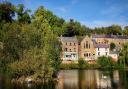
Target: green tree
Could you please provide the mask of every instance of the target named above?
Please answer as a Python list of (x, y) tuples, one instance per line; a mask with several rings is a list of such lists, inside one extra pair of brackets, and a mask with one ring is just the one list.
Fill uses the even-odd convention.
[(114, 66), (114, 62), (113, 62), (111, 57), (108, 57), (102, 56), (98, 58), (97, 63), (99, 66), (100, 64), (100, 68), (113, 68)]
[(119, 56), (119, 60), (118, 61), (120, 65), (121, 66), (125, 67), (125, 65), (128, 65), (128, 43), (124, 44), (124, 45), (120, 52)]
[(13, 5), (9, 2), (4, 2), (0, 3), (0, 22), (3, 21), (8, 22), (12, 22), (13, 20), (14, 15), (15, 17), (15, 6)]
[(107, 29), (107, 34), (120, 35), (122, 34), (122, 28), (118, 25), (111, 25), (113, 26), (109, 26)]
[(123, 35), (128, 35), (128, 26), (125, 26), (124, 29), (123, 33), (125, 34)]
[(18, 20), (18, 22), (25, 24), (26, 23), (30, 23), (31, 21), (31, 19), (29, 15), (30, 10), (24, 10), (24, 5), (23, 4), (19, 4), (17, 8), (16, 9)]
[(110, 43), (110, 49), (112, 52), (113, 48), (114, 50), (116, 46), (115, 43)]
[(82, 69), (86, 68), (88, 65), (88, 64), (84, 59), (80, 58), (78, 61), (79, 68)]

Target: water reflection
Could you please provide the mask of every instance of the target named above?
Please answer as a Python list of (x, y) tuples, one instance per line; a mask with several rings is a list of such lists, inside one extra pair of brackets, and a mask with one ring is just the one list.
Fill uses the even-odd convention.
[(0, 75), (0, 89), (128, 89), (128, 71), (124, 70), (61, 70), (58, 75), (59, 81), (55, 83), (56, 82), (45, 83), (47, 84), (35, 85), (34, 84), (26, 85), (27, 84), (23, 85), (19, 84), (20, 85), (11, 84), (9, 79), (6, 77), (2, 75)]
[(120, 76), (118, 76), (123, 74), (119, 74), (119, 71), (117, 70), (111, 71), (95, 70), (62, 70), (61, 72), (60, 70), (59, 76), (58, 76), (60, 80), (59, 81), (57, 85), (56, 84), (56, 89), (128, 89), (128, 88), (124, 88), (126, 87), (128, 86), (123, 85), (122, 87), (121, 83), (124, 84), (123, 81), (120, 81)]

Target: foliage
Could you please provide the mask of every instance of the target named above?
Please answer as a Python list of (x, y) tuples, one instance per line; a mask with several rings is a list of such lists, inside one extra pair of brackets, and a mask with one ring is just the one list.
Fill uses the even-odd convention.
[[(41, 6), (36, 10), (32, 16), (31, 18), (30, 14), (30, 10), (25, 8), (23, 4), (18, 4), (20, 5), (16, 6), (9, 2), (4, 2), (0, 3), (0, 60), (0, 67), (8, 71), (8, 67), (10, 67), (10, 70), (15, 78), (23, 76), (31, 76), (43, 78), (49, 76), (49, 77), (61, 67), (72, 68), (84, 68), (89, 67), (86, 62), (86, 61), (80, 59), (78, 64), (73, 63), (69, 65), (70, 64), (65, 64), (60, 66), (61, 61), (60, 58), (61, 48), (61, 44), (58, 40), (58, 37), (62, 35), (65, 36), (81, 36), (93, 34), (95, 33), (100, 34), (113, 34), (115, 35), (120, 34), (118, 35), (123, 34), (127, 35), (127, 26), (123, 32), (121, 27), (117, 25), (113, 25), (108, 27), (104, 27), (91, 29), (85, 26), (86, 25), (81, 25), (81, 23), (72, 19), (69, 21), (65, 21), (64, 19), (57, 16), (42, 6)], [(110, 59), (112, 58), (108, 58), (102, 57), (96, 62), (102, 67), (112, 67), (115, 65)], [(127, 47), (125, 45), (121, 52), (123, 53), (120, 57), (122, 60), (118, 63), (124, 63), (128, 64)], [(93, 66), (95, 65), (90, 65)]]
[(114, 68), (114, 62), (113, 62), (111, 57), (108, 57), (102, 56), (98, 58), (97, 63), (100, 67), (101, 68)]
[(119, 55), (119, 59), (118, 62), (121, 67), (125, 68), (125, 65), (128, 65), (128, 43), (124, 44), (122, 49), (121, 50)]
[(9, 2), (2, 2), (4, 3), (0, 3), (0, 22), (4, 21), (7, 22), (12, 22), (13, 20), (14, 15), (15, 17), (15, 6), (13, 5)]
[(24, 10), (24, 5), (23, 4), (19, 4), (17, 9), (16, 10), (17, 15), (18, 19), (17, 17), (18, 21), (18, 22), (23, 23), (30, 23), (31, 21), (31, 19), (29, 15), (30, 10)]
[[(21, 60), (20, 60), (10, 64), (9, 67), (10, 65), (11, 72), (13, 76), (11, 76), (15, 78), (19, 77), (18, 78), (22, 76), (33, 76), (31, 75), (35, 76), (36, 74), (36, 77), (44, 78), (44, 77), (48, 76), (48, 74), (52, 75), (53, 69), (50, 64), (49, 61), (50, 60), (46, 60), (48, 59), (44, 58), (43, 54), (43, 50), (41, 49), (35, 48), (30, 50), (29, 50), (25, 52), (24, 51), (24, 56), (23, 58), (25, 59)], [(38, 73), (38, 77), (37, 75)]]
[(125, 33), (123, 34), (128, 36), (128, 26), (125, 26), (124, 29), (123, 33)]
[(89, 28), (86, 27), (81, 25), (78, 21), (74, 21), (73, 19), (70, 19), (70, 21), (64, 25), (63, 30), (64, 28), (64, 34), (62, 35), (70, 37), (71, 36), (77, 36), (90, 35), (86, 33), (89, 33)]
[(79, 68), (82, 69), (87, 67), (88, 65), (88, 63), (82, 58), (81, 57), (78, 61)]
[(115, 49), (116, 45), (114, 43), (110, 43), (110, 50), (113, 51), (111, 50)]
[[(31, 19), (29, 17), (28, 10), (24, 10), (24, 6), (21, 4), (16, 8), (15, 8), (14, 12), (18, 14), (17, 19), (13, 22), (12, 23), (4, 22), (0, 23), (0, 41), (3, 45), (2, 44), (3, 48), (1, 49), (0, 50), (0, 58), (1, 56), (0, 66), (8, 69), (8, 67), (10, 68), (10, 72), (11, 72), (13, 76), (11, 77), (18, 78), (24, 76), (33, 76), (42, 78), (49, 77), (47, 76), (51, 77), (53, 73), (59, 69), (59, 66), (61, 62), (60, 59), (61, 46), (60, 41), (59, 43), (56, 33), (55, 35), (52, 29), (48, 19), (44, 18), (42, 9), (40, 9), (34, 13), (34, 17), (32, 23), (30, 23)], [(25, 16), (27, 15), (28, 17)]]
[(79, 69), (79, 65), (77, 63), (73, 63), (67, 64), (62, 63), (60, 66), (61, 69)]

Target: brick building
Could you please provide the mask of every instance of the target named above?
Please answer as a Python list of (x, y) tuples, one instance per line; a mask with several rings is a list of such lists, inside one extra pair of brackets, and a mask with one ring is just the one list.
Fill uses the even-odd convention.
[[(82, 58), (87, 61), (93, 61), (97, 59), (98, 57), (103, 56), (110, 56), (115, 60), (117, 61), (118, 59), (118, 52), (122, 47), (124, 43), (128, 42), (128, 36), (116, 35), (94, 35), (90, 36), (76, 37), (60, 37), (60, 40), (62, 44), (62, 52), (61, 59), (64, 61), (62, 62), (67, 61), (76, 61), (74, 62), (78, 61), (78, 59)], [(116, 51), (115, 49), (113, 53), (110, 49), (110, 43), (114, 43), (116, 46)]]

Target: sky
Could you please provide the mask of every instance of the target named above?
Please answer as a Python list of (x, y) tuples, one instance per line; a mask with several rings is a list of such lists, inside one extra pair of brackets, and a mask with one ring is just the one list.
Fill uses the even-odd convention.
[[(85, 25), (92, 28), (97, 27), (105, 26), (109, 26), (113, 24), (117, 24), (122, 26), (123, 27), (127, 25), (128, 25), (128, 0), (7, 0), (5, 1), (9, 1), (16, 5), (21, 4), (21, 3), (24, 4), (26, 8), (30, 9), (34, 12), (39, 6), (43, 6), (49, 10), (51, 11), (58, 16), (63, 18), (68, 21), (70, 20), (68, 19), (72, 19), (76, 20)], [(0, 1), (4, 1), (5, 0), (0, 0)]]

